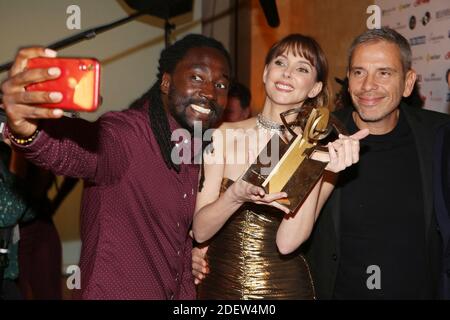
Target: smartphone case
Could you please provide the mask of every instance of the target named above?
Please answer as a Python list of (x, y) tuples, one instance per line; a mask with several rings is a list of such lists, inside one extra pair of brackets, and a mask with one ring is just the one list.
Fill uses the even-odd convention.
[(50, 108), (57, 108), (65, 110), (76, 111), (91, 112), (96, 110), (99, 104), (100, 68), (100, 64), (96, 59), (80, 58), (33, 58), (28, 61), (27, 69), (40, 68), (45, 68), (58, 67), (61, 71), (61, 75), (56, 79), (46, 81), (32, 84), (26, 87), (26, 91), (38, 91), (61, 92), (63, 96), (62, 102), (57, 103), (43, 104), (39, 106)]

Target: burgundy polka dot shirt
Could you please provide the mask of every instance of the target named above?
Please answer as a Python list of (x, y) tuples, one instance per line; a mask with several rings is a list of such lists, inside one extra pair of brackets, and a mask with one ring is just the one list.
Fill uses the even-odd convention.
[[(27, 158), (38, 165), (51, 170), (56, 174), (83, 178), (85, 182), (81, 212), (81, 234), (82, 246), (80, 262), (81, 274), (81, 290), (77, 290), (74, 298), (93, 299), (195, 299), (195, 290), (191, 269), (191, 256), (192, 242), (188, 234), (193, 217), (198, 177), (198, 165), (182, 164), (180, 174), (168, 169), (162, 158), (160, 151), (149, 125), (147, 108), (107, 113), (94, 124), (80, 119), (64, 119), (41, 122), (42, 129), (37, 139), (27, 147), (14, 146), (26, 154)], [(169, 120), (172, 131), (178, 126), (171, 116)]]

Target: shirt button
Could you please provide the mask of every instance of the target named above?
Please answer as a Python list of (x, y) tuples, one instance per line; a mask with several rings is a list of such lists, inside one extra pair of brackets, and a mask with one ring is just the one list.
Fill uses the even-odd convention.
[(170, 300), (173, 300), (174, 299), (174, 295), (172, 294), (171, 293)]
[(178, 256), (180, 256), (180, 250), (178, 250), (177, 253)]
[(337, 256), (338, 255), (334, 254), (333, 253), (332, 258), (334, 261), (337, 261)]
[(186, 192), (183, 196), (184, 200), (187, 196)]
[(180, 223), (178, 221), (176, 224), (178, 228), (180, 227)]

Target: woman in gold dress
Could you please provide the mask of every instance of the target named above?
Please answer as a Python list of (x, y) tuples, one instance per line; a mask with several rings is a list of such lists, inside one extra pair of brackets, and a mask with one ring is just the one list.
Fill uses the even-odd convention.
[[(225, 123), (214, 132), (211, 151), (204, 154), (204, 182), (198, 195), (192, 230), (196, 241), (208, 247), (205, 258), (210, 270), (198, 286), (198, 299), (315, 299), (314, 284), (305, 259), (296, 250), (309, 236), (322, 206), (333, 189), (332, 174), (327, 174), (317, 183), (298, 210), (293, 213), (276, 201), (286, 197), (285, 193), (265, 194), (263, 189), (243, 181), (241, 176), (275, 133), (286, 140), (290, 139), (289, 133), (281, 123), (280, 113), (302, 105), (317, 106), (326, 106), (328, 101), (327, 80), (328, 65), (323, 51), (313, 38), (293, 33), (272, 46), (266, 58), (263, 76), (266, 98), (262, 111), (258, 116), (240, 122)], [(337, 173), (359, 160), (359, 140), (368, 134), (367, 130), (363, 130), (350, 137), (340, 135), (339, 139), (329, 144), (325, 160), (330, 160), (325, 172)], [(204, 273), (204, 267), (194, 251), (193, 265), (197, 264), (197, 281)], [(292, 115), (288, 122), (297, 116)], [(296, 128), (297, 133), (302, 129)]]

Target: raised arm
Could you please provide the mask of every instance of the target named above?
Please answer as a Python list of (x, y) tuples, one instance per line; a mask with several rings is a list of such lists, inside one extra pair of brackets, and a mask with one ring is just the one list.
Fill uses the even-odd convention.
[[(24, 154), (28, 160), (56, 174), (82, 178), (98, 182), (107, 176), (103, 174), (106, 169), (111, 169), (111, 176), (114, 176), (114, 168), (106, 166), (108, 158), (113, 158), (118, 149), (117, 133), (110, 129), (108, 118), (92, 123), (79, 119), (62, 118), (62, 110), (36, 107), (36, 104), (57, 102), (61, 100), (62, 96), (60, 92), (26, 92), (25, 87), (30, 84), (57, 78), (61, 71), (57, 68), (26, 70), (27, 60), (36, 57), (56, 57), (56, 52), (42, 48), (30, 48), (20, 50), (10, 71), (9, 77), (2, 85), (4, 106), (7, 115), (9, 136), (15, 149)], [(124, 157), (117, 156), (120, 169)]]

